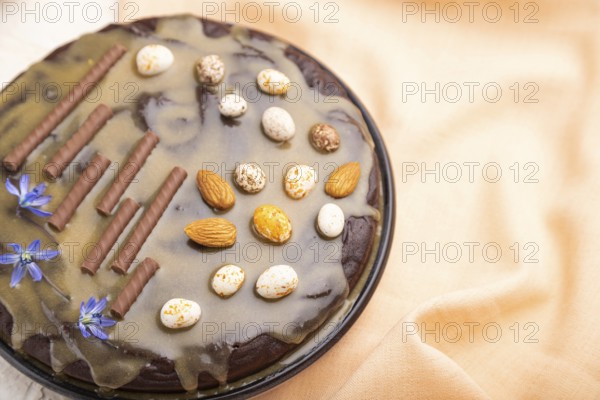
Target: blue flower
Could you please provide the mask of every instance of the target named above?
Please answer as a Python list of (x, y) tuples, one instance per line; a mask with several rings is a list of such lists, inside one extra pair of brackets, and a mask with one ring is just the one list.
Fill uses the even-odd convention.
[(40, 250), (40, 240), (35, 240), (26, 247), (25, 251), (19, 244), (13, 243), (6, 245), (14, 251), (14, 253), (4, 254), (0, 255), (0, 264), (14, 264), (13, 272), (11, 277), (10, 286), (12, 288), (18, 285), (28, 271), (34, 282), (40, 281), (43, 277), (42, 271), (36, 262), (48, 260), (54, 258), (61, 253), (57, 250)]
[(52, 213), (38, 209), (38, 208), (47, 204), (51, 201), (52, 196), (44, 196), (43, 194), (46, 189), (46, 184), (42, 183), (36, 186), (33, 190), (29, 191), (29, 175), (23, 174), (20, 179), (19, 190), (15, 187), (8, 177), (6, 180), (5, 185), (8, 192), (18, 197), (19, 198), (18, 207), (21, 209), (26, 209), (36, 215), (43, 217), (48, 217), (52, 215)]
[(87, 303), (82, 302), (80, 308), (80, 315), (78, 323), (78, 326), (83, 336), (87, 338), (93, 335), (102, 340), (108, 339), (108, 335), (104, 332), (102, 328), (114, 326), (117, 322), (107, 317), (105, 317), (101, 314), (107, 304), (107, 297), (97, 301), (94, 297), (90, 297)]

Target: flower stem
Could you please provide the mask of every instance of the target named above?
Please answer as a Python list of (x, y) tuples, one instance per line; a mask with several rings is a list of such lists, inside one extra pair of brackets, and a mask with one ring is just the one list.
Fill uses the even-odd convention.
[(62, 290), (58, 288), (58, 286), (51, 281), (46, 275), (43, 275), (43, 277), (50, 286), (62, 297), (67, 301), (71, 301), (71, 297), (63, 292)]
[(103, 343), (109, 347), (114, 348), (112, 349), (118, 350), (119, 348), (118, 346), (111, 342), (107, 340), (103, 340), (102, 343)]
[(36, 226), (36, 228), (43, 232), (53, 243), (58, 243), (57, 239), (41, 225), (32, 219), (27, 216), (23, 213), (22, 214), (21, 208), (17, 208), (17, 216)]

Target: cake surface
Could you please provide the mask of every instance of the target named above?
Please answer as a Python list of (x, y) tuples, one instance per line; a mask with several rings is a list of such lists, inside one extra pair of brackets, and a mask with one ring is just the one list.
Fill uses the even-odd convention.
[[(41, 218), (15, 214), (16, 198), (4, 190), (0, 194), (3, 215), (0, 236), (2, 254), (9, 253), (8, 243), (28, 244), (39, 238), (47, 249), (60, 249), (60, 256), (40, 263), (43, 274), (70, 297), (66, 301), (47, 281), (34, 282), (27, 276), (12, 289), (10, 267), (4, 266), (0, 275), (0, 324), (4, 341), (61, 373), (104, 388), (154, 392), (192, 391), (221, 386), (239, 380), (273, 365), (315, 331), (346, 302), (362, 276), (377, 241), (377, 226), (381, 214), (379, 172), (369, 133), (360, 113), (335, 77), (293, 46), (255, 31), (185, 16), (144, 20), (126, 26), (113, 25), (59, 49), (18, 77), (4, 93), (0, 114), (0, 155), (4, 157), (18, 146), (98, 60), (117, 43), (128, 49), (92, 90), (31, 154), (19, 169), (2, 171), (15, 185), (23, 174), (29, 174), (33, 186), (46, 180), (52, 200), (43, 210), (52, 211), (66, 198), (83, 171), (98, 152), (113, 163), (91, 188), (63, 230), (50, 229)], [(108, 341), (85, 339), (77, 327), (81, 301), (107, 297), (111, 306), (147, 256), (160, 265), (126, 313), (110, 328)], [(249, 195), (232, 184), (236, 198), (234, 207), (218, 211), (203, 201), (194, 178), (198, 170), (211, 170), (231, 184), (233, 172), (239, 163), (257, 163), (266, 172), (267, 184), (261, 192)], [(161, 186), (175, 166), (188, 172), (124, 275), (110, 269), (151, 205), (161, 193)], [(60, 177), (49, 180), (43, 168), (101, 103), (112, 109), (113, 116), (78, 153)], [(158, 141), (114, 208), (99, 214), (96, 207), (149, 130), (158, 137)], [(115, 245), (94, 274), (82, 273), (81, 265), (128, 197), (141, 206), (124, 228)], [(226, 218), (238, 228), (235, 243), (227, 248), (209, 248), (190, 241), (183, 229), (193, 221), (215, 217)], [(284, 210), (292, 224), (292, 238), (280, 245), (259, 239), (251, 224), (254, 209), (270, 203)], [(257, 295), (254, 285), (261, 273), (271, 265), (291, 265), (298, 275), (298, 286), (290, 295), (269, 301)], [(202, 307), (201, 319), (188, 329), (170, 330), (160, 323), (159, 312), (166, 301), (176, 298), (191, 299)], [(274, 106), (286, 109), (295, 121), (296, 136), (280, 144), (268, 138), (260, 127), (264, 110)], [(167, 47), (175, 55), (172, 67), (158, 75), (146, 77), (136, 71), (136, 53), (151, 43)], [(316, 188), (300, 200), (289, 198), (281, 184), (289, 167), (295, 164), (309, 165), (318, 172)], [(350, 162), (360, 163), (361, 174), (354, 191), (345, 198), (334, 199), (323, 190), (326, 178), (340, 166)], [(228, 298), (219, 297), (209, 285), (216, 270), (227, 263), (241, 266), (247, 273), (239, 292)], [(343, 233), (336, 238), (323, 238), (314, 227), (320, 207), (333, 202), (343, 210), (346, 220)], [(227, 68), (223, 83), (213, 89), (200, 84), (194, 71), (198, 57), (219, 54)], [(307, 137), (310, 129), (316, 122), (334, 125), (341, 137), (340, 148), (330, 153), (316, 151)], [(284, 72), (293, 83), (285, 96), (272, 96), (257, 89), (256, 74), (268, 67)], [(248, 103), (248, 110), (239, 119), (224, 118), (219, 112), (219, 99), (231, 91), (240, 94)]]

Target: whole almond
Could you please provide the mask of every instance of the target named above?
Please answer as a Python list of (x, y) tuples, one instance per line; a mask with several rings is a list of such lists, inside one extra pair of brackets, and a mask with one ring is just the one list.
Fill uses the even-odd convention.
[(232, 188), (222, 177), (212, 171), (204, 170), (199, 170), (197, 174), (197, 185), (200, 191), (202, 197), (207, 204), (212, 207), (221, 210), (226, 210), (232, 207), (235, 203), (236, 198)]
[(329, 195), (335, 198), (343, 198), (353, 193), (359, 181), (361, 171), (360, 170), (360, 164), (357, 162), (351, 162), (341, 166), (330, 175), (325, 185), (325, 192)]
[(237, 232), (235, 225), (229, 221), (223, 218), (209, 218), (195, 221), (186, 226), (185, 232), (190, 239), (199, 244), (208, 247), (220, 248), (221, 247), (228, 247), (234, 244), (236, 240)]

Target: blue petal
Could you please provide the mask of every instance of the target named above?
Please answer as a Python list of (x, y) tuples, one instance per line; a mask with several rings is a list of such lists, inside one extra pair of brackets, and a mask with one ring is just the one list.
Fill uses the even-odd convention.
[(36, 253), (38, 253), (41, 245), (41, 241), (38, 239), (30, 243), (27, 248), (27, 252), (31, 254)]
[(117, 322), (109, 318), (105, 317), (101, 317), (100, 320), (99, 325), (102, 327), (110, 327), (114, 326)]
[(20, 194), (18, 190), (12, 183), (9, 178), (7, 178), (5, 184), (6, 188), (9, 193), (14, 195), (20, 198)]
[(107, 302), (107, 298), (102, 298), (91, 310), (87, 311), (92, 314), (98, 314), (102, 312), (106, 306)]
[(87, 326), (89, 330), (90, 330), (92, 334), (101, 340), (105, 340), (108, 339), (108, 335), (99, 327), (95, 325), (91, 324)]
[(45, 191), (46, 189), (46, 184), (44, 183), (42, 183), (38, 185), (29, 193), (33, 193), (37, 197), (41, 196)]
[(38, 198), (40, 196), (34, 192), (30, 192), (23, 195), (22, 196), (19, 203), (21, 207), (27, 207), (31, 206), (31, 202)]
[(21, 176), (20, 181), (20, 191), (22, 195), (26, 194), (29, 190), (29, 175), (27, 174), (25, 174)]
[(94, 297), (90, 297), (88, 300), (87, 304), (85, 306), (84, 311), (86, 311), (82, 314), (86, 314), (90, 313), (90, 311), (96, 304), (96, 300)]
[(37, 282), (41, 280), (43, 276), (42, 272), (40, 268), (35, 262), (30, 262), (32, 263), (27, 264), (27, 269), (32, 278), (34, 282)]
[(23, 253), (22, 247), (19, 244), (15, 243), (10, 243), (6, 245), (8, 246), (7, 247), (11, 248), (14, 252), (19, 254), (19, 255)]
[(23, 264), (19, 263), (13, 270), (12, 277), (11, 275), (10, 287), (13, 288), (22, 280), (24, 276), (27, 269), (26, 268)]
[(50, 260), (60, 255), (60, 251), (58, 250), (54, 250), (44, 249), (46, 250), (39, 251), (32, 255), (35, 260), (40, 261)]
[(84, 338), (88, 338), (90, 337), (90, 333), (87, 330), (86, 326), (80, 323), (79, 322), (79, 327), (82, 334)]
[(34, 214), (41, 217), (47, 217), (52, 216), (52, 213), (41, 210), (31, 207), (23, 207), (28, 210)]
[(0, 255), (0, 264), (14, 264), (20, 260), (20, 255), (18, 254), (2, 254), (4, 255)]
[(40, 196), (30, 201), (27, 205), (27, 206), (34, 207), (39, 207), (47, 204), (51, 201), (52, 197), (53, 196)]
[(100, 319), (101, 315), (99, 314), (88, 314), (89, 320), (90, 321), (86, 322), (86, 325), (99, 325), (100, 323)]

